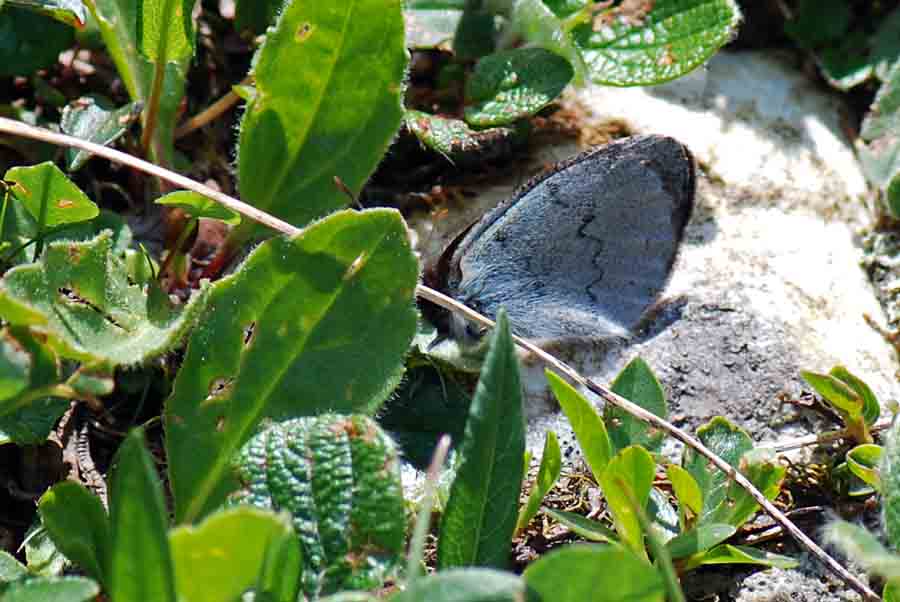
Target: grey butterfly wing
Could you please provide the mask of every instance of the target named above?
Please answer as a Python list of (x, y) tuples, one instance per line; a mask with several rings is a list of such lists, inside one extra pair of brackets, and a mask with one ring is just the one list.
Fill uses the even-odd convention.
[(694, 200), (694, 165), (688, 149), (674, 139), (658, 136), (641, 136), (623, 139), (585, 153), (562, 164), (556, 170), (533, 181), (512, 198), (489, 213), (466, 234), (453, 253), (446, 289), (456, 298), (493, 318), (501, 306), (506, 308), (514, 332), (526, 337), (540, 339), (625, 336), (635, 327), (667, 283)]

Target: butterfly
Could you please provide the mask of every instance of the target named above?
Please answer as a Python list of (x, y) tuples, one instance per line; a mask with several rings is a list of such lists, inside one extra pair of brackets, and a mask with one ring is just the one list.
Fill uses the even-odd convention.
[[(648, 134), (620, 139), (563, 161), (527, 183), (521, 189), (459, 234), (424, 275), (424, 282), (493, 319), (502, 305), (506, 310), (513, 332), (529, 339), (542, 340), (627, 338), (638, 327), (667, 284), (695, 201), (695, 163), (688, 148), (673, 138)], [(481, 335), (477, 328), (456, 315), (439, 320), (458, 338), (467, 339)]]

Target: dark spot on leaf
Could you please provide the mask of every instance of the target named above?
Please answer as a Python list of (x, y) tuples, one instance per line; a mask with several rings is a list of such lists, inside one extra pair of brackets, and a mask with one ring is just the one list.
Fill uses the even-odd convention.
[(249, 345), (253, 339), (255, 332), (255, 328), (256, 324), (255, 321), (249, 324), (243, 331), (243, 343), (245, 347)]
[(224, 396), (229, 391), (233, 384), (233, 378), (227, 377), (221, 377), (213, 380), (209, 386), (207, 400), (218, 397)]
[(296, 33), (295, 37), (298, 42), (302, 42), (309, 38), (313, 29), (311, 23), (303, 23), (298, 29)]

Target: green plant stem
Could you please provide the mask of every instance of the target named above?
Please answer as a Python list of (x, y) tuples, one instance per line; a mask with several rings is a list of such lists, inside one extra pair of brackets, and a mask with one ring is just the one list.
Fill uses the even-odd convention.
[(423, 492), (412, 537), (409, 544), (408, 561), (406, 575), (407, 579), (406, 588), (411, 587), (416, 580), (420, 576), (424, 554), (425, 541), (431, 521), (431, 515), (436, 495), (440, 472), (445, 462), (451, 442), (449, 435), (443, 435), (438, 442), (428, 469)]
[[(695, 438), (663, 419), (583, 376), (573, 368), (525, 339), (514, 335), (513, 339), (519, 346), (535, 355), (548, 366), (600, 396), (605, 402), (617, 406), (694, 449), (746, 490), (762, 508), (798, 542), (829, 569), (867, 600), (880, 601), (880, 596), (841, 565), (793, 523), (746, 478)], [(299, 234), (299, 228), (211, 188), (163, 168), (125, 153), (83, 140), (25, 124), (8, 118), (0, 117), (0, 131), (54, 144), (79, 148), (112, 161), (124, 164), (210, 198), (247, 217), (290, 236)], [(477, 323), (492, 329), (494, 322), (463, 304), (435, 290), (421, 284), (416, 287), (416, 295)]]
[[(229, 92), (202, 111), (189, 119), (176, 129), (174, 136), (176, 140), (181, 138), (204, 126), (213, 121), (229, 110), (241, 100), (240, 96), (231, 89)], [(248, 76), (237, 85), (243, 86), (252, 83), (252, 76)]]

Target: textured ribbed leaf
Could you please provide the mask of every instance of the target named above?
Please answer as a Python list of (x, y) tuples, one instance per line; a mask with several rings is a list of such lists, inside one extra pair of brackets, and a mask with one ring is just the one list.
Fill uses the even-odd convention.
[(505, 312), (501, 310), (470, 409), (464, 437), (460, 449), (461, 460), (441, 522), (438, 550), (438, 563), (441, 568), (460, 566), (484, 566), (502, 568), (508, 565), (511, 539), (516, 523), (519, 497), (523, 478), (523, 456), (525, 449), (525, 428), (522, 405), (522, 394), (518, 363)]
[(466, 99), (465, 118), (468, 123), (477, 127), (486, 127), (510, 124), (517, 120), (533, 115), (555, 100), (572, 79), (574, 72), (568, 61), (556, 54), (542, 48), (520, 48), (488, 55), (480, 60), (466, 83)]
[(206, 289), (196, 292), (186, 306), (176, 307), (154, 283), (147, 291), (128, 282), (124, 263), (112, 249), (112, 236), (106, 231), (89, 242), (61, 242), (51, 243), (40, 263), (17, 266), (6, 273), (0, 284), (0, 308), (6, 302), (22, 304), (41, 315), (46, 325), (33, 326), (32, 330), (47, 335), (47, 341), (61, 356), (82, 361), (109, 361), (113, 366), (133, 364), (149, 360), (171, 349), (183, 336), (205, 304)]
[[(667, 405), (663, 389), (650, 367), (640, 358), (634, 358), (617, 376), (611, 386), (613, 392), (664, 419), (667, 417)], [(631, 445), (640, 445), (652, 452), (659, 452), (664, 438), (664, 434), (620, 408), (611, 404), (606, 404), (603, 413), (604, 424), (608, 425), (609, 436), (613, 446), (614, 453)]]
[(231, 457), (250, 436), (262, 418), (283, 419), (328, 411), (373, 413), (398, 382), (404, 355), (416, 330), (417, 315), (412, 301), (418, 273), (404, 223), (397, 211), (380, 209), (361, 212), (343, 211), (313, 225), (293, 239), (274, 238), (257, 248), (237, 273), (214, 284), (204, 321), (195, 329), (166, 408), (167, 449), (178, 522), (193, 521), (221, 502), (234, 485), (226, 478)]
[[(97, 95), (89, 95), (81, 98), (66, 106), (61, 116), (60, 127), (63, 132), (69, 135), (106, 146), (110, 145), (121, 137), (140, 114), (139, 105), (130, 103), (118, 108), (113, 107), (108, 99)], [(80, 149), (70, 148), (66, 150), (69, 171), (78, 171), (92, 155)]]
[(89, 220), (99, 215), (99, 208), (52, 162), (45, 162), (34, 166), (10, 168), (5, 174), (4, 181), (13, 182), (11, 189), (15, 197), (22, 203), (38, 224), (46, 228)]
[[(335, 183), (336, 177), (356, 195), (372, 172), (398, 129), (402, 115), (401, 86), (407, 60), (400, 0), (349, 0), (342, 2), (293, 2), (286, 8), (260, 50), (253, 68), (257, 92), (248, 104), (241, 125), (238, 162), (240, 189), (243, 200), (300, 227), (349, 203), (347, 196)], [(247, 222), (245, 227), (255, 232), (260, 226)]]
[[(168, 534), (175, 568), (175, 583), (179, 599), (191, 602), (218, 602), (240, 599), (242, 593), (256, 585), (264, 569), (268, 551), (286, 538), (296, 550), (298, 545), (287, 517), (247, 507), (238, 507), (213, 514), (196, 527), (185, 526), (174, 529)], [(292, 596), (275, 598), (273, 602), (295, 602), (300, 566), (299, 550), (295, 552), (292, 565), (283, 565), (278, 568), (289, 578), (294, 580)]]
[(129, 600), (152, 600), (160, 602), (176, 602), (176, 595), (171, 554), (167, 537), (167, 513), (162, 490), (152, 457), (145, 448), (143, 432), (136, 428), (126, 437), (117, 454), (110, 485), (110, 529), (112, 536), (106, 587), (111, 599), (117, 602)]
[(259, 507), (288, 511), (303, 549), (303, 587), (308, 596), (350, 589), (369, 589), (380, 587), (402, 565), (406, 524), (397, 452), (392, 442), (371, 419), (364, 416), (325, 415), (295, 419), (271, 425), (252, 438), (235, 458), (235, 468), (242, 487), (230, 497), (233, 503), (248, 503)]
[(84, 488), (81, 484), (70, 481), (64, 481), (55, 485), (40, 498), (39, 509), (44, 526), (59, 549), (89, 575), (101, 581), (107, 578), (110, 559), (111, 542), (107, 515), (99, 499)]
[(528, 566), (523, 576), (528, 587), (536, 592), (542, 601), (565, 602), (662, 602), (665, 598), (662, 578), (655, 568), (626, 549), (616, 545), (587, 545), (573, 544), (548, 552)]
[(647, 3), (623, 3), (595, 16), (593, 22), (576, 28), (572, 34), (589, 68), (591, 79), (596, 83), (622, 86), (651, 85), (677, 78), (703, 64), (734, 35), (741, 14), (734, 0), (667, 0)]

